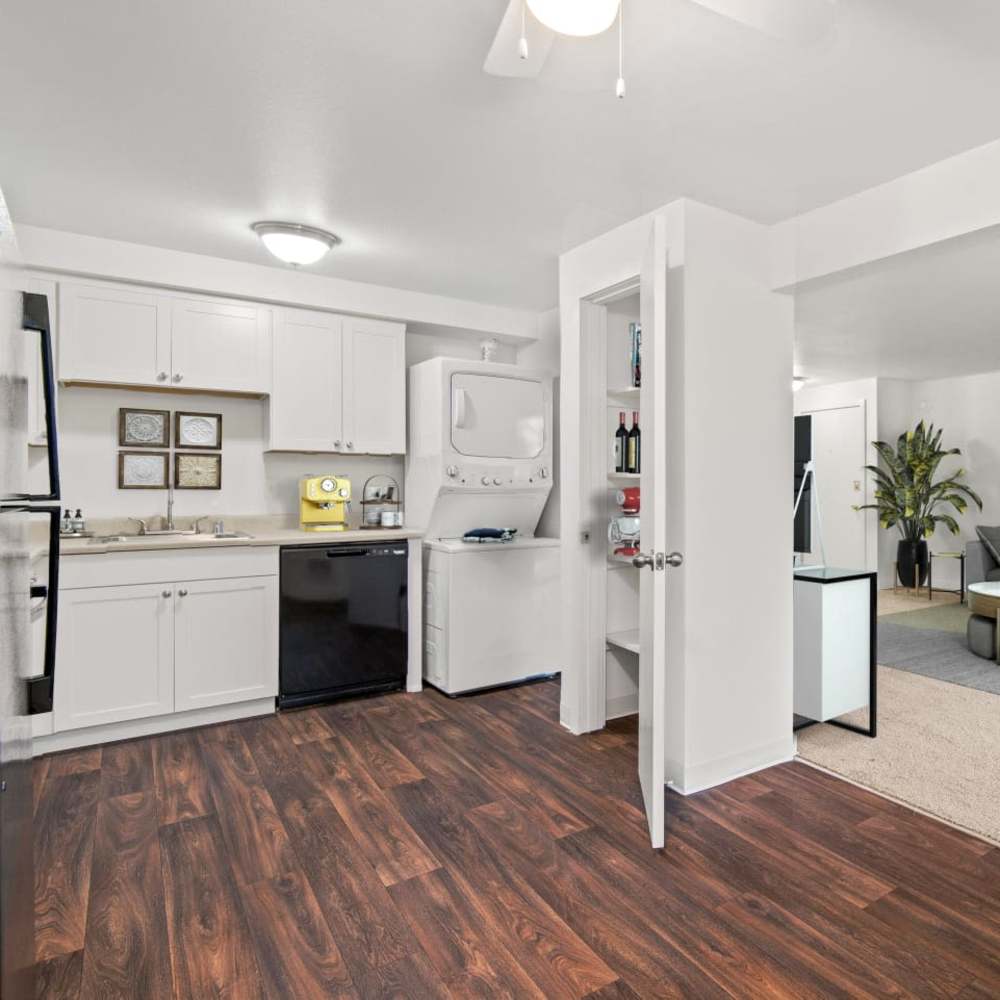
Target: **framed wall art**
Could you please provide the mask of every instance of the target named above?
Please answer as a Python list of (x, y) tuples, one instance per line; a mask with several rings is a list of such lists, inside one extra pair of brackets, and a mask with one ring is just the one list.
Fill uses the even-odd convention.
[(121, 447), (144, 448), (170, 448), (170, 411), (119, 408), (118, 442)]
[(166, 489), (168, 485), (168, 455), (146, 452), (118, 451), (118, 489)]
[(176, 411), (175, 416), (175, 448), (218, 450), (222, 448), (222, 415), (218, 413), (201, 413)]
[(190, 454), (174, 453), (174, 485), (176, 489), (204, 489), (217, 490), (221, 489), (221, 454)]

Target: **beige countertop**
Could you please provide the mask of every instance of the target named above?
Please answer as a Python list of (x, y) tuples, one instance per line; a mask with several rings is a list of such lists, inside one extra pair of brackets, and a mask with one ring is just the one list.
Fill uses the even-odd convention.
[(94, 538), (62, 539), (60, 549), (61, 555), (90, 555), (106, 553), (187, 549), (209, 549), (254, 546), (281, 546), (306, 544), (325, 545), (362, 542), (367, 543), (419, 538), (422, 533), (411, 529), (367, 529), (351, 528), (337, 532), (311, 532), (299, 530), (293, 518), (278, 515), (265, 517), (236, 517), (224, 518), (226, 530), (246, 532), (251, 538), (218, 539), (208, 532), (198, 535), (137, 535), (133, 523), (120, 521), (94, 521), (90, 527), (95, 536), (124, 535), (128, 540), (120, 542), (102, 542)]

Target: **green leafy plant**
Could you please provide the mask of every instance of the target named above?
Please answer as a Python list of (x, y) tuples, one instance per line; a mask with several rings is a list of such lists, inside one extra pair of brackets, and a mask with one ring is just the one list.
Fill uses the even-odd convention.
[(937, 524), (943, 524), (954, 534), (959, 534), (959, 526), (953, 514), (940, 508), (950, 507), (960, 515), (966, 511), (970, 500), (982, 510), (982, 501), (976, 492), (963, 482), (965, 471), (960, 469), (948, 477), (934, 483), (934, 477), (943, 458), (962, 454), (959, 448), (943, 449), (940, 444), (943, 432), (932, 424), (927, 428), (921, 419), (915, 429), (899, 436), (894, 450), (889, 444), (879, 441), (873, 443), (883, 466), (866, 466), (876, 480), (875, 503), (855, 506), (855, 510), (874, 509), (878, 511), (880, 525), (885, 528), (897, 527), (904, 540), (915, 543), (933, 535)]

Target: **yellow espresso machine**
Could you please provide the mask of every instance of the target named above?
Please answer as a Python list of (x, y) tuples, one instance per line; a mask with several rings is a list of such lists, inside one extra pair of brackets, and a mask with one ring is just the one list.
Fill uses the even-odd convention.
[(322, 475), (303, 477), (300, 482), (300, 526), (303, 531), (343, 531), (346, 527), (346, 512), (350, 509), (351, 491), (350, 479), (342, 476)]

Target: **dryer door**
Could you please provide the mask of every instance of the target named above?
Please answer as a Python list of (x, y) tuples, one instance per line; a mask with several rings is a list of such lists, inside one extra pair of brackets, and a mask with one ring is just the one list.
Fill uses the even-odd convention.
[(542, 380), (536, 379), (455, 372), (451, 378), (451, 438), (454, 449), (462, 455), (491, 459), (529, 459), (537, 457), (545, 447), (546, 423), (545, 387)]

